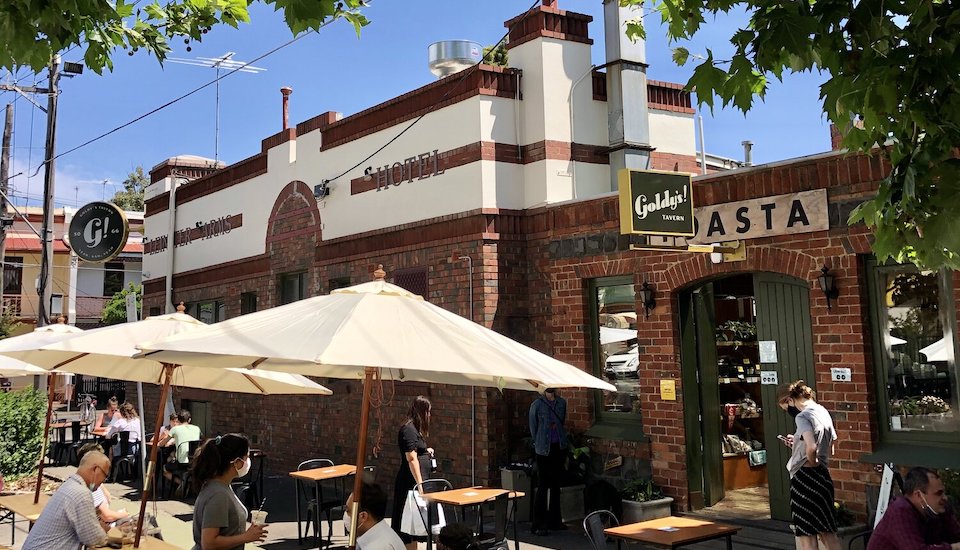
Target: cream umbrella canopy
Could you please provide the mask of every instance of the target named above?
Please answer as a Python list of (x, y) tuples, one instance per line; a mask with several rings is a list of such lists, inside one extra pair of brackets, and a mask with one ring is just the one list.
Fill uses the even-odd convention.
[[(39, 347), (71, 337), (83, 332), (83, 330), (73, 326), (65, 324), (65, 319), (61, 316), (57, 323), (40, 327), (29, 333), (0, 340), (0, 355), (13, 354), (19, 354), (18, 358), (9, 358), (10, 361), (18, 360), (29, 366), (34, 367), (29, 360), (33, 357), (32, 353)], [(38, 476), (35, 488), (34, 503), (38, 503), (42, 480), (42, 475), (44, 467), (44, 457), (48, 443), (54, 396), (54, 374), (42, 371), (34, 374), (48, 374), (48, 401), (44, 427), (44, 431), (38, 467)]]
[(46, 370), (13, 358), (0, 356), (0, 377), (9, 378), (22, 376), (43, 375), (50, 374)]
[[(379, 265), (373, 282), (336, 290), (329, 295), (310, 298), (217, 323), (202, 331), (170, 337), (164, 340), (140, 345), (144, 356), (166, 362), (182, 362), (210, 366), (291, 372), (323, 377), (364, 380), (356, 470), (363, 471), (371, 385), (375, 375), (396, 380), (531, 390), (553, 387), (581, 387), (617, 391), (614, 386), (583, 371), (523, 345), (489, 329), (425, 301), (421, 297), (384, 281), (385, 274)], [(360, 495), (361, 476), (356, 476), (354, 494)], [(354, 546), (354, 527), (350, 543)]]
[[(205, 329), (207, 325), (183, 313), (180, 305), (177, 313), (150, 317), (141, 321), (119, 324), (87, 331), (80, 335), (28, 352), (31, 362), (48, 370), (158, 384), (162, 385), (154, 437), (158, 439), (166, 397), (171, 385), (252, 394), (297, 394), (330, 395), (330, 390), (298, 374), (263, 371), (251, 372), (234, 369), (215, 369), (132, 358), (138, 352), (136, 344), (179, 334), (187, 334)], [(151, 470), (147, 473), (143, 491), (135, 545), (138, 546), (144, 513), (151, 489), (152, 471), (156, 464), (157, 447), (153, 446), (151, 452)], [(17, 352), (3, 353), (9, 356), (18, 357)]]

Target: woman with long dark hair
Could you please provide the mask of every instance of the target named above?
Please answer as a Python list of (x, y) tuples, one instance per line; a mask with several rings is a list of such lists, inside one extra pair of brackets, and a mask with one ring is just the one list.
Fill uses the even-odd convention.
[(781, 394), (778, 404), (795, 419), (796, 433), (784, 437), (784, 444), (793, 450), (787, 465), (790, 477), (790, 493), (792, 518), (799, 549), (804, 550), (818, 550), (818, 537), (828, 550), (840, 550), (840, 544), (834, 512), (834, 485), (828, 469), (829, 458), (833, 453), (834, 443), (837, 437), (831, 415), (824, 407), (815, 401), (815, 392), (802, 380), (797, 380), (789, 385)]
[(250, 470), (249, 444), (247, 438), (240, 434), (228, 434), (205, 441), (192, 467), (194, 489), (199, 491), (195, 506), (193, 526), (194, 550), (243, 550), (244, 544), (263, 541), (267, 533), (264, 525), (251, 524), (245, 531), (247, 510), (234, 493), (230, 486), (233, 479), (244, 476)]
[(431, 408), (431, 402), (424, 396), (417, 396), (412, 403), (407, 416), (398, 433), (398, 444), (402, 457), (401, 465), (397, 473), (394, 490), (394, 502), (392, 518), (392, 527), (400, 536), (408, 550), (416, 550), (417, 538), (400, 531), (401, 518), (408, 492), (418, 484), (424, 482), (424, 470), (421, 466), (421, 457), (428, 457), (434, 453), (433, 449), (427, 446), (426, 439), (429, 435)]

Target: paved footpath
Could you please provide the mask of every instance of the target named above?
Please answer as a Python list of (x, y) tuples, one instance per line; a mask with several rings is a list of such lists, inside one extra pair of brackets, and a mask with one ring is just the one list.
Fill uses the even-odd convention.
[[(246, 548), (261, 548), (273, 550), (300, 550), (317, 547), (316, 540), (311, 536), (298, 544), (293, 479), (283, 476), (266, 478), (266, 503), (264, 508), (268, 513), (269, 535), (266, 541), (258, 545), (248, 544)], [(164, 539), (175, 546), (188, 550), (192, 548), (192, 526), (193, 498), (182, 501), (173, 499), (157, 501), (156, 506), (157, 516)], [(529, 523), (520, 522), (519, 535), (522, 550), (560, 549), (567, 550), (593, 550), (579, 522), (569, 525), (568, 531), (554, 531), (546, 536), (536, 536), (531, 533)], [(740, 534), (733, 539), (735, 548), (758, 548), (772, 550), (790, 550), (794, 548), (793, 539), (779, 522), (753, 522), (744, 525)], [(134, 513), (139, 510), (139, 490), (122, 484), (111, 483), (105, 485), (114, 498), (112, 507)], [(334, 517), (331, 547), (346, 547), (347, 543), (340, 517)], [(26, 535), (27, 523), (21, 520), (16, 523), (13, 549), (20, 550)], [(76, 470), (72, 467), (47, 468), (44, 473), (62, 480)], [(688, 546), (694, 550), (725, 550), (723, 540)], [(10, 540), (10, 528), (7, 522), (0, 525), (0, 544), (8, 544)], [(325, 517), (321, 529), (325, 539), (327, 532)], [(514, 549), (512, 528), (508, 534), (511, 538), (510, 549)], [(148, 507), (148, 511), (155, 509), (152, 502)], [(425, 544), (420, 544), (420, 550), (425, 550)]]

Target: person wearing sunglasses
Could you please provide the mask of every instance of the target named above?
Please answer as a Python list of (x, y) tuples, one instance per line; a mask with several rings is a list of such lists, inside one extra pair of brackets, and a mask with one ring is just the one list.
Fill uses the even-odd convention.
[(105, 527), (98, 519), (92, 495), (108, 477), (110, 468), (110, 458), (98, 451), (91, 451), (84, 455), (75, 474), (68, 477), (50, 499), (27, 536), (22, 550), (75, 550), (81, 546), (96, 547), (106, 543), (107, 539)]

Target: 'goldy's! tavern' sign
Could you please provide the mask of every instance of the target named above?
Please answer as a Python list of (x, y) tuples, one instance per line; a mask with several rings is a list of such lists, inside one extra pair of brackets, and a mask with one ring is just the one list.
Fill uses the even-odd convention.
[(690, 236), (694, 235), (694, 212), (690, 175), (672, 172), (646, 171), (638, 171), (623, 169), (618, 172), (620, 203), (621, 234), (633, 234)]

